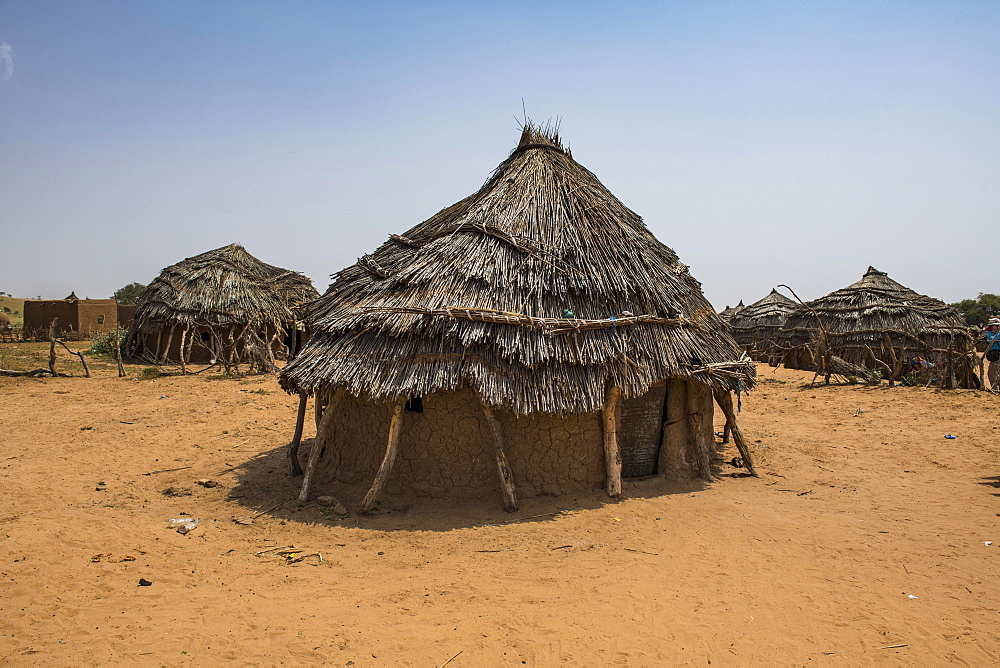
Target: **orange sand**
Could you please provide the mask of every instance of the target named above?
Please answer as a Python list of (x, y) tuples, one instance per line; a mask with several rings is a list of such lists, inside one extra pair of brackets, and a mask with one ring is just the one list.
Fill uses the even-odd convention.
[[(854, 386), (804, 387), (811, 374), (762, 367), (762, 387), (745, 397), (742, 421), (763, 477), (732, 479), (731, 445), (719, 455), (717, 483), (626, 482), (624, 500), (612, 504), (600, 491), (571, 497), (526, 499), (513, 517), (502, 512), (498, 497), (465, 503), (386, 498), (374, 516), (340, 518), (312, 503), (300, 508), (292, 501), (299, 481), (287, 476), (283, 449), (293, 428), (294, 400), (278, 390), (273, 377), (242, 381), (180, 376), (143, 381), (119, 379), (104, 366), (93, 379), (0, 379), (0, 662), (13, 665), (208, 665), (217, 663), (441, 666), (524, 665), (994, 665), (1000, 658), (999, 397), (977, 392)], [(316, 492), (334, 494), (353, 510), (363, 490), (335, 488), (321, 474)], [(188, 512), (202, 523), (187, 536), (165, 528), (167, 520)], [(290, 564), (266, 548), (287, 546), (322, 555)], [(168, 497), (160, 492), (171, 486), (192, 489), (192, 496)], [(219, 481), (213, 489), (194, 484), (201, 477)]]

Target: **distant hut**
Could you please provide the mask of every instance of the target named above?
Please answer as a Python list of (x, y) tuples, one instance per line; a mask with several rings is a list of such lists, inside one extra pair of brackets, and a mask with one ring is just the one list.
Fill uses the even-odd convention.
[(151, 282), (137, 303), (127, 339), (127, 349), (131, 355), (159, 363), (219, 363), (227, 367), (246, 363), (256, 370), (272, 369), (275, 354), (293, 354), (301, 343), (302, 315), (305, 305), (319, 295), (310, 280), (302, 274), (267, 264), (254, 257), (238, 244), (233, 244), (183, 260), (165, 269)]
[(394, 492), (433, 496), (477, 496), (500, 485), (506, 510), (515, 509), (518, 494), (559, 494), (603, 485), (611, 497), (620, 494), (622, 479), (661, 472), (710, 478), (713, 390), (729, 415), (733, 412), (730, 391), (751, 388), (754, 372), (678, 257), (564, 148), (555, 132), (528, 124), (516, 148), (476, 193), (445, 209), (342, 270), (309, 313), (313, 333), (303, 350), (279, 375), (286, 391), (300, 394), (300, 420), (307, 395), (318, 396), (318, 426), (300, 496), (306, 500), (319, 453), (328, 451), (329, 468), (340, 483), (363, 484), (374, 479), (361, 507), (368, 511), (384, 485)]
[(798, 306), (797, 302), (772, 289), (770, 294), (733, 314), (730, 319), (730, 324), (734, 338), (754, 360), (767, 362), (776, 366), (782, 357), (781, 336), (781, 329), (788, 314)]
[(797, 308), (788, 315), (783, 330), (783, 343), (788, 349), (784, 359), (788, 368), (817, 369), (817, 351), (828, 345), (830, 352), (852, 364), (878, 371), (892, 383), (905, 378), (937, 378), (944, 386), (952, 386), (956, 380), (962, 387), (978, 386), (972, 354), (972, 339), (964, 319), (954, 308), (936, 299), (919, 294), (889, 278), (885, 273), (870, 266), (861, 280)]
[(736, 306), (731, 307), (727, 305), (718, 315), (728, 324), (731, 323), (732, 317), (737, 314), (745, 308), (742, 299)]

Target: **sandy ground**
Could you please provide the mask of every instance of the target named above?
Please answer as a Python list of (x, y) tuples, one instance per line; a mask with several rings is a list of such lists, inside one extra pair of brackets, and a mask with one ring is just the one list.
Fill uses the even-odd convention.
[[(763, 477), (732, 478), (731, 445), (719, 453), (716, 483), (626, 482), (624, 500), (613, 504), (599, 491), (571, 497), (526, 499), (514, 516), (502, 512), (498, 497), (463, 503), (386, 498), (375, 515), (343, 518), (312, 503), (299, 507), (294, 501), (298, 480), (287, 476), (283, 450), (293, 427), (294, 403), (270, 377), (240, 380), (174, 376), (152, 380), (118, 379), (110, 367), (98, 366), (95, 378), (0, 379), (0, 662), (11, 665), (207, 665), (216, 663), (440, 666), (525, 665), (995, 665), (1000, 658), (999, 397), (968, 391), (852, 386), (806, 387), (810, 374), (761, 366), (762, 386), (745, 398), (742, 421)], [(320, 475), (317, 492), (334, 494), (353, 510), (362, 491), (335, 487)], [(201, 524), (186, 536), (165, 527), (168, 520), (189, 513)], [(320, 553), (290, 564), (274, 547), (296, 547), (296, 557)], [(169, 487), (188, 489), (191, 496), (165, 496)], [(212, 489), (194, 483), (203, 477), (220, 482)]]

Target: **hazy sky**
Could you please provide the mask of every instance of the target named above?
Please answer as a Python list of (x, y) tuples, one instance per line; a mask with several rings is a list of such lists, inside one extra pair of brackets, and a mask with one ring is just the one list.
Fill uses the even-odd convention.
[(266, 262), (305, 272), (323, 292), (332, 274), (383, 242), (477, 189), (517, 142), (523, 101), (532, 120), (558, 118), (576, 159), (592, 171), (687, 263), (717, 309), (740, 300), (755, 301), (780, 282), (792, 285), (803, 298), (814, 298), (859, 279), (870, 263), (915, 290), (950, 301), (1000, 289), (1000, 1), (689, 2), (338, 2), (92, 1), (0, 0), (0, 289), (22, 297), (106, 296), (132, 280), (147, 284), (165, 265), (235, 241)]

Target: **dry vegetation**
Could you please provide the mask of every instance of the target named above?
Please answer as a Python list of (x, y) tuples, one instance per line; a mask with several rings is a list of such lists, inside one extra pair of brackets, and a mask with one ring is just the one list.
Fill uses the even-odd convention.
[[(23, 309), (24, 299), (5, 296), (0, 296), (0, 311), (4, 312), (9, 318), (11, 326), (19, 326), (23, 324)], [(10, 313), (6, 313), (5, 308), (10, 309)]]
[[(758, 367), (760, 386), (744, 398), (743, 420), (762, 478), (731, 478), (731, 448), (715, 460), (716, 483), (625, 482), (624, 500), (612, 504), (600, 489), (574, 496), (526, 498), (515, 516), (503, 513), (495, 496), (461, 504), (387, 496), (369, 517), (354, 514), (364, 490), (333, 485), (321, 468), (316, 492), (335, 495), (348, 511), (294, 502), (298, 480), (287, 476), (283, 448), (291, 432), (296, 402), (278, 389), (273, 376), (248, 379), (170, 376), (136, 381), (143, 367), (129, 367), (127, 378), (94, 361), (95, 378), (1, 378), (3, 437), (0, 449), (0, 598), (7, 613), (0, 625), (0, 660), (13, 665), (108, 664), (314, 663), (368, 665), (591, 665), (993, 665), (1000, 659), (996, 612), (1000, 606), (997, 396), (977, 392), (859, 386), (805, 387), (811, 373)], [(35, 365), (33, 343), (0, 346), (7, 361)], [(167, 520), (189, 514), (201, 521), (187, 536), (166, 528)], [(79, 374), (65, 354), (60, 368)]]

